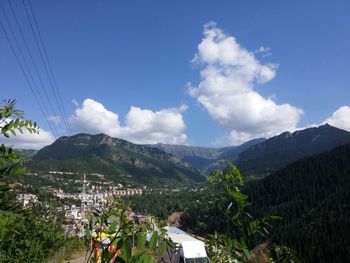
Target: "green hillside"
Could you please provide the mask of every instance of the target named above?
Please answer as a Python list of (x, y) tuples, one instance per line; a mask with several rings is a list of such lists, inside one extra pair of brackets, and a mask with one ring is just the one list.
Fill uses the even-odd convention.
[(247, 175), (260, 176), (281, 168), (296, 160), (332, 149), (343, 144), (350, 143), (350, 132), (336, 128), (327, 124), (318, 127), (301, 130), (292, 133), (286, 132), (271, 138), (259, 144), (257, 144), (242, 152), (235, 162), (242, 172)]
[(34, 155), (33, 160), (27, 162), (28, 168), (33, 171), (48, 171), (52, 170), (69, 172), (90, 173), (99, 173), (107, 175), (111, 179), (117, 181), (121, 178), (127, 178), (131, 181), (148, 185), (160, 185), (164, 184), (171, 185), (182, 185), (206, 180), (196, 170), (176, 157), (157, 149), (138, 145), (102, 134), (96, 135), (79, 134), (69, 137), (62, 137), (49, 146), (44, 147)]
[(274, 225), (273, 234), (275, 241), (293, 247), (305, 262), (350, 262), (350, 147), (350, 143), (330, 151), (298, 161), (271, 175), (262, 180), (251, 183), (248, 188), (249, 195), (255, 207), (255, 211), (261, 214), (268, 212), (284, 217)]
[(225, 159), (236, 160), (241, 152), (242, 152), (256, 144), (261, 143), (267, 139), (259, 138), (261, 139), (254, 139), (244, 143), (238, 146), (233, 146), (217, 148), (181, 145), (158, 144), (152, 145), (147, 145), (147, 146), (159, 149), (163, 151), (171, 154), (190, 164), (194, 167), (205, 173), (207, 173), (220, 167), (219, 161)]
[[(249, 195), (249, 199), (253, 204), (251, 211), (253, 215), (259, 216), (269, 213), (281, 216), (281, 220), (274, 221), (272, 232), (272, 241), (278, 244), (285, 245), (292, 248), (296, 251), (301, 262), (350, 262), (350, 143), (332, 150), (297, 161), (282, 169), (260, 180), (248, 182), (243, 190)], [(140, 197), (136, 196), (128, 199), (133, 205), (134, 210), (141, 213), (151, 213), (166, 219), (172, 212), (183, 212), (181, 219), (181, 228), (199, 235), (206, 236), (215, 232), (224, 233), (229, 233), (232, 228), (230, 221), (223, 217), (222, 210), (217, 207), (213, 201), (217, 198), (218, 189), (208, 186), (193, 192), (172, 192), (160, 195), (155, 193)], [(232, 200), (221, 196), (221, 207), (226, 207)]]

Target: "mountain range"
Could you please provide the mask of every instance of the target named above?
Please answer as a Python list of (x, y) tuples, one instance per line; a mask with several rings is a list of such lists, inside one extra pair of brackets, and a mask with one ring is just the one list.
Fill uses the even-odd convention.
[(157, 144), (151, 145), (137, 145), (124, 140), (110, 137), (104, 134), (93, 135), (85, 134), (79, 134), (69, 137), (61, 137), (52, 144), (36, 152), (21, 151), (27, 160), (26, 165), (33, 171), (48, 171), (52, 170), (72, 172), (100, 173), (108, 175), (113, 180), (135, 182), (150, 185), (185, 185), (206, 180), (204, 176), (214, 169), (221, 168), (220, 160), (231, 159), (238, 167), (244, 176), (258, 178), (277, 170), (296, 160), (329, 150), (343, 144), (350, 143), (350, 132), (336, 128), (327, 124), (317, 127), (309, 128), (293, 132), (286, 132), (268, 139), (261, 138), (252, 140), (237, 146), (216, 148), (180, 145)]
[(257, 139), (253, 139), (238, 146), (233, 146), (217, 148), (181, 145), (158, 144), (150, 145), (145, 146), (157, 148), (161, 150), (176, 156), (186, 162), (190, 164), (204, 173), (209, 172), (215, 169), (220, 167), (219, 160), (229, 159), (234, 161), (238, 158), (239, 154), (256, 144), (264, 142), (267, 139), (261, 138)]
[(336, 147), (350, 142), (350, 132), (326, 124), (318, 127), (314, 127), (296, 131), (292, 133), (288, 132), (285, 132), (277, 136), (275, 136), (259, 144), (254, 145), (246, 150), (240, 153), (235, 163), (242, 172), (243, 174), (250, 175), (259, 176), (281, 168), (292, 162), (302, 158), (330, 150)]
[(85, 134), (78, 134), (70, 137), (61, 137), (52, 144), (43, 148), (36, 153), (31, 160), (26, 163), (27, 167), (32, 171), (57, 171), (87, 173), (100, 173), (108, 176), (110, 180), (119, 181), (127, 181), (141, 183), (147, 185), (166, 185), (187, 184), (195, 182), (205, 181), (205, 178), (194, 168), (173, 155), (164, 152), (158, 149), (134, 144), (124, 140), (110, 137), (104, 134), (93, 135)]
[(314, 127), (296, 131), (292, 133), (286, 132), (268, 139), (261, 138), (246, 142), (241, 145), (221, 148), (213, 148), (197, 147), (182, 145), (176, 145), (156, 144), (151, 146), (159, 149), (174, 155), (198, 169), (203, 173), (206, 174), (216, 169), (221, 167), (220, 160), (230, 159), (236, 164), (243, 174), (247, 176), (260, 177), (285, 166), (290, 163), (296, 160), (332, 149), (343, 144), (350, 143), (350, 132), (326, 124), (318, 127)]

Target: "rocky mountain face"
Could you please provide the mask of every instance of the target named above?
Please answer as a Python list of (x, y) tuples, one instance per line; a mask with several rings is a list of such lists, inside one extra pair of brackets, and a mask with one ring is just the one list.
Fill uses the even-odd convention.
[(69, 137), (62, 137), (52, 144), (35, 153), (31, 160), (27, 161), (27, 165), (31, 170), (42, 171), (54, 170), (80, 172), (96, 172), (110, 175), (114, 178), (126, 177), (135, 182), (156, 184), (166, 182), (183, 184), (205, 180), (202, 174), (207, 174), (216, 169), (221, 168), (220, 160), (230, 159), (238, 166), (244, 175), (257, 178), (279, 169), (296, 160), (332, 149), (343, 144), (350, 143), (350, 132), (336, 128), (327, 124), (321, 126), (297, 131), (292, 133), (286, 132), (266, 140), (262, 138), (249, 141), (239, 146), (216, 148), (179, 145), (158, 144), (152, 145), (138, 145), (102, 134), (95, 135), (79, 134)]
[(157, 149), (131, 143), (127, 141), (110, 137), (104, 134), (93, 135), (85, 134), (78, 134), (70, 137), (61, 137), (52, 144), (43, 148), (34, 155), (32, 160), (26, 163), (30, 170), (37, 171), (47, 171), (51, 170), (93, 173), (91, 172), (105, 174), (116, 181), (121, 178), (128, 178), (132, 181), (144, 184), (184, 184), (203, 181), (206, 179), (195, 169), (175, 156)]

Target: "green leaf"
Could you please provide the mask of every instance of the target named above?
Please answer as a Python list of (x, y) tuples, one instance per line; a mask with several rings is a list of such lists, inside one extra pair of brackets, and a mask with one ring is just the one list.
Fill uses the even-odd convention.
[(87, 241), (88, 239), (89, 241), (91, 237), (91, 233), (89, 229), (87, 228), (85, 231)]
[(158, 233), (159, 232), (155, 231), (152, 236), (149, 243), (149, 247), (151, 250), (155, 250), (157, 245), (158, 237)]
[(245, 248), (242, 248), (242, 250), (244, 254), (247, 258), (253, 254), (247, 249)]
[(18, 117), (14, 122), (13, 124), (14, 128), (17, 128), (19, 124), (20, 119)]
[(139, 250), (144, 248), (145, 247), (146, 239), (147, 238), (146, 234), (142, 234), (138, 236), (137, 246), (137, 250), (138, 248)]
[(271, 220), (281, 220), (284, 219), (280, 216), (274, 215), (272, 215), (270, 216)]

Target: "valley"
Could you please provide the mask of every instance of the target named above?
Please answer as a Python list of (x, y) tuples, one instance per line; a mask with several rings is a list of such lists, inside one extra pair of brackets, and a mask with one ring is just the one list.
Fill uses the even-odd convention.
[[(221, 160), (231, 160), (241, 171), (246, 183), (243, 189), (253, 203), (251, 213), (258, 217), (266, 213), (281, 216), (281, 221), (274, 222), (272, 235), (274, 242), (286, 245), (295, 250), (301, 260), (309, 261), (328, 262), (323, 260), (329, 258), (345, 260), (348, 250), (343, 251), (344, 258), (336, 252), (340, 245), (338, 239), (348, 242), (349, 225), (345, 222), (349, 214), (347, 190), (349, 186), (350, 147), (350, 133), (328, 125), (324, 125), (290, 133), (286, 133), (267, 139), (256, 139), (238, 146), (214, 148), (159, 144), (153, 145), (138, 145), (102, 134), (95, 135), (79, 134), (69, 137), (64, 137), (38, 151), (19, 151), (29, 170), (24, 174), (15, 175), (10, 179), (17, 187), (21, 202), (27, 199), (37, 202), (38, 196), (47, 196), (45, 201), (54, 202), (58, 212), (62, 212), (71, 223), (65, 225), (67, 232), (82, 235), (86, 209), (90, 207), (103, 207), (109, 197), (122, 198), (139, 217), (155, 216), (163, 220), (174, 217), (177, 225), (188, 232), (205, 237), (217, 231), (231, 231), (214, 202), (219, 198), (225, 203), (230, 200), (218, 196), (220, 191), (207, 182), (210, 169), (225, 169), (225, 163)], [(317, 249), (310, 252), (303, 244), (304, 240)], [(317, 231), (321, 228), (327, 232), (327, 239)], [(342, 225), (341, 232), (337, 226)]]

